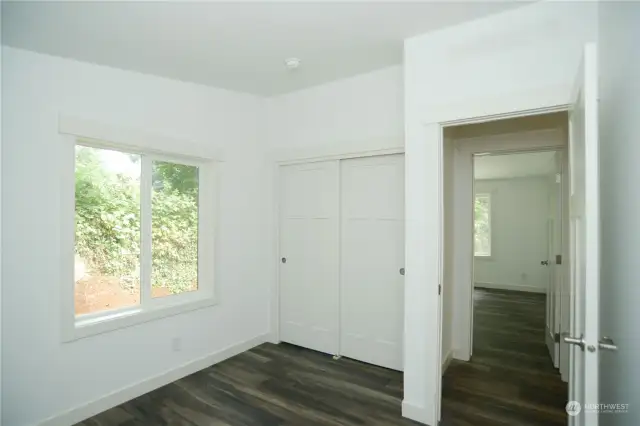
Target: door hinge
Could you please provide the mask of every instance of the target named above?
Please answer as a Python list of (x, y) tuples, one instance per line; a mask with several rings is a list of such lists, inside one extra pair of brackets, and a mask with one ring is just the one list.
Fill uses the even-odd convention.
[(440, 283), (438, 286), (438, 295), (441, 295), (441, 291), (442, 287)]
[(556, 265), (561, 265), (562, 263), (562, 255), (558, 254), (557, 256), (556, 254), (556, 262), (555, 260)]
[(560, 343), (560, 333), (555, 333), (554, 336), (554, 342), (556, 343)]

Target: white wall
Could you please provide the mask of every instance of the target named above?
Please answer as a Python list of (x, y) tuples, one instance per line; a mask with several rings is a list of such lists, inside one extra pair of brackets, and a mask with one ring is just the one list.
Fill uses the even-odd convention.
[(405, 96), (407, 119), (416, 114), (422, 118), (437, 121), (502, 112), (513, 107), (520, 109), (536, 108), (545, 105), (567, 103), (585, 42), (596, 40), (596, 4), (589, 2), (541, 2), (500, 14), (405, 40)]
[(440, 173), (441, 146), (439, 142), (442, 134), (438, 122), (567, 104), (584, 43), (596, 39), (596, 3), (543, 2), (472, 22), (411, 38), (405, 41), (404, 67), (406, 178), (406, 252), (407, 274), (405, 282), (405, 377), (403, 414), (432, 425), (437, 421), (437, 407), (440, 396), (438, 363), (441, 353), (432, 343), (438, 341), (440, 308), (436, 290), (440, 279), (439, 248), (440, 211), (438, 200), (442, 200)]
[(269, 131), (269, 146), (273, 149), (279, 148), (307, 150), (313, 147), (331, 147), (343, 149), (347, 146), (361, 146), (367, 149), (390, 146), (403, 145), (403, 119), (402, 66), (391, 67), (303, 90), (267, 99), (267, 119)]
[[(258, 337), (258, 342), (268, 331), (268, 288), (265, 280), (267, 223), (263, 215), (267, 201), (264, 195), (264, 164), (258, 135), (263, 133), (263, 102), (255, 97), (3, 47), (2, 95), (4, 104), (12, 107), (3, 109), (2, 196), (3, 325), (9, 324), (2, 336), (4, 424), (15, 426), (34, 424), (185, 364)], [(220, 302), (217, 306), (67, 343), (61, 343), (59, 280), (61, 266), (58, 260), (61, 237), (59, 231), (60, 169), (58, 123), (59, 113), (186, 140), (218, 148), (222, 151), (220, 182), (216, 276)], [(171, 343), (173, 337), (182, 337), (182, 350), (173, 353)]]
[(640, 353), (640, 336), (637, 326), (640, 322), (640, 312), (637, 305), (640, 298), (640, 270), (638, 266), (638, 242), (640, 238), (640, 198), (637, 191), (630, 191), (629, 182), (640, 182), (640, 145), (637, 138), (640, 133), (640, 80), (640, 60), (637, 43), (640, 38), (640, 3), (602, 2), (599, 7), (599, 65), (600, 85), (599, 92), (601, 176), (601, 232), (602, 236), (601, 263), (601, 335), (611, 337), (619, 347), (617, 353), (601, 351), (600, 403), (629, 403), (629, 413), (601, 416), (600, 424), (611, 426), (631, 426), (640, 424), (640, 407), (638, 396), (640, 392), (640, 366), (637, 361)]
[(549, 183), (548, 177), (475, 180), (475, 193), (489, 193), (491, 198), (491, 258), (476, 257), (474, 263), (474, 281), (476, 286), (481, 287), (545, 293), (549, 282), (548, 268), (539, 263), (543, 260), (547, 260), (548, 254)]

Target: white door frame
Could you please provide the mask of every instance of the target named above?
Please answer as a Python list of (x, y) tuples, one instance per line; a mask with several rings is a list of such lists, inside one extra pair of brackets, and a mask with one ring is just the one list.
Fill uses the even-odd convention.
[(273, 205), (272, 229), (275, 230), (274, 238), (276, 255), (273, 262), (274, 267), (274, 279), (270, 290), (270, 332), (267, 341), (277, 344), (281, 342), (280, 333), (280, 260), (281, 256), (280, 249), (280, 212), (281, 196), (279, 183), (281, 167), (289, 165), (302, 164), (325, 161), (336, 161), (357, 158), (398, 154), (405, 154), (403, 140), (385, 140), (378, 141), (379, 147), (366, 147), (360, 144), (347, 144), (327, 148), (294, 150), (296, 149), (287, 149), (273, 153), (271, 158), (272, 182), (274, 190)]
[[(424, 120), (415, 122), (407, 119), (405, 129), (405, 137), (413, 143), (406, 144), (405, 157), (405, 257), (406, 261), (405, 292), (405, 351), (404, 398), (402, 404), (402, 416), (430, 425), (435, 426), (441, 417), (442, 351), (442, 299), (439, 295), (438, 286), (442, 283), (443, 269), (443, 194), (444, 172), (443, 168), (444, 128), (457, 125), (478, 123), (564, 111), (569, 109), (569, 99), (562, 96), (540, 98), (535, 92), (529, 96), (514, 96), (507, 102), (486, 102), (481, 105), (460, 104), (457, 108), (438, 113), (434, 110), (432, 116), (456, 117), (450, 120), (444, 119), (433, 121)], [(551, 99), (563, 99), (560, 103)]]
[(567, 147), (566, 135), (563, 128), (550, 128), (547, 129), (460, 139), (453, 139), (456, 147), (454, 154), (454, 172), (456, 176), (454, 190), (454, 243), (455, 251), (454, 262), (453, 321), (452, 340), (453, 358), (469, 362), (473, 351), (473, 290), (474, 286), (473, 219), (473, 189), (474, 183), (473, 156), (478, 153), (501, 154), (510, 154), (520, 152), (565, 151)]

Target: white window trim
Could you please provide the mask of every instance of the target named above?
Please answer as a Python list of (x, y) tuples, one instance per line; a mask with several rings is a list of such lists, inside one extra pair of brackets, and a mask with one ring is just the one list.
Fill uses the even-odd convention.
[[(218, 301), (215, 289), (215, 252), (218, 182), (216, 162), (213, 158), (198, 157), (204, 153), (203, 149), (189, 150), (194, 146), (187, 143), (177, 143), (173, 140), (137, 132), (128, 132), (121, 129), (116, 130), (104, 125), (93, 126), (85, 120), (60, 119), (60, 132), (62, 136), (60, 169), (61, 183), (61, 224), (60, 228), (61, 250), (61, 341), (68, 342), (94, 335), (112, 331), (150, 321), (216, 305)], [(76, 316), (74, 298), (75, 283), (74, 277), (75, 227), (75, 148), (76, 144), (100, 148), (114, 149), (141, 155), (141, 167), (149, 173), (153, 160), (178, 162), (199, 167), (199, 180), (201, 188), (198, 192), (199, 209), (198, 214), (198, 290), (153, 299), (143, 284), (144, 274), (150, 274), (151, 244), (144, 244), (141, 248), (141, 288), (140, 305)], [(142, 186), (141, 197), (148, 197), (146, 202), (141, 199), (141, 232), (151, 234), (150, 194)], [(149, 192), (151, 182), (146, 182)], [(157, 144), (159, 139), (166, 143)], [(143, 178), (140, 185), (146, 185)], [(113, 136), (124, 137), (118, 140)], [(163, 150), (157, 149), (160, 144)], [(144, 241), (152, 241), (147, 237)]]
[(492, 233), (493, 229), (492, 222), (493, 218), (492, 207), (492, 196), (490, 192), (479, 192), (474, 194), (474, 201), (473, 205), (474, 211), (474, 231), (475, 229), (475, 200), (479, 197), (485, 197), (488, 199), (489, 211), (488, 235), (489, 243), (489, 255), (476, 254), (475, 249), (475, 234), (474, 237), (473, 246), (474, 254), (474, 258), (480, 260), (492, 260), (494, 252), (493, 247), (493, 238)]

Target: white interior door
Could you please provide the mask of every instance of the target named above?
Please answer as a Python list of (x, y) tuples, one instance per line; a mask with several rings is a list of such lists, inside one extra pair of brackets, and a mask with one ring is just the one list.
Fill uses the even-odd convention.
[[(561, 166), (562, 172), (561, 179), (562, 201), (562, 248), (563, 264), (559, 271), (559, 294), (558, 331), (561, 336), (571, 331), (571, 274), (572, 266), (570, 237), (571, 233), (569, 205), (570, 197), (570, 192), (569, 155), (564, 154), (561, 158)], [(570, 346), (561, 338), (559, 344), (559, 369), (563, 382), (569, 382), (570, 358)]]
[(339, 304), (338, 259), (338, 223), (339, 212), (338, 161), (328, 161), (281, 167), (280, 174), (280, 280), (280, 340), (330, 354), (338, 354), (338, 308)]
[(555, 206), (554, 211), (555, 217), (553, 231), (553, 257), (551, 260), (554, 283), (553, 294), (553, 314), (552, 331), (554, 335), (554, 366), (559, 369), (560, 359), (560, 348), (559, 337), (556, 341), (555, 336), (560, 336), (561, 326), (561, 293), (563, 284), (566, 259), (563, 255), (564, 251), (563, 239), (565, 223), (565, 217), (568, 213), (563, 206), (565, 195), (563, 188), (563, 159), (566, 151), (557, 151), (555, 154), (555, 163), (556, 169), (554, 194)]
[(563, 203), (562, 193), (562, 152), (558, 151), (554, 153), (555, 172), (550, 181), (549, 204), (549, 247), (548, 252), (549, 286), (547, 290), (547, 300), (546, 341), (549, 352), (555, 367), (559, 368), (559, 344), (556, 340), (556, 336), (560, 334), (560, 313), (561, 301), (560, 296), (563, 282), (562, 245)]
[(341, 282), (340, 333), (340, 353), (345, 356), (396, 370), (403, 370), (403, 334), (404, 278), (401, 270), (404, 266), (404, 155), (398, 154), (345, 160), (341, 162)]
[[(552, 361), (556, 366), (554, 326), (555, 306), (555, 290), (556, 286), (555, 273), (555, 256), (554, 239), (555, 217), (551, 214), (547, 224), (548, 246), (547, 263), (548, 275), (548, 284), (546, 294), (546, 298), (545, 307), (546, 311), (545, 320), (545, 341)], [(549, 199), (550, 203), (550, 213), (553, 213), (554, 204), (553, 189), (552, 185)]]
[[(588, 44), (585, 49), (583, 60), (577, 78), (569, 117), (570, 131), (569, 149), (571, 178), (570, 184), (571, 270), (571, 321), (571, 336), (565, 337), (565, 341), (571, 343), (570, 354), (569, 400), (581, 404), (581, 410), (574, 416), (569, 415), (569, 425), (598, 426), (598, 413), (585, 408), (585, 404), (598, 404), (599, 312), (599, 251), (600, 245), (599, 230), (599, 182), (597, 84), (597, 65), (595, 44)], [(570, 408), (577, 408), (577, 404), (573, 404)]]

